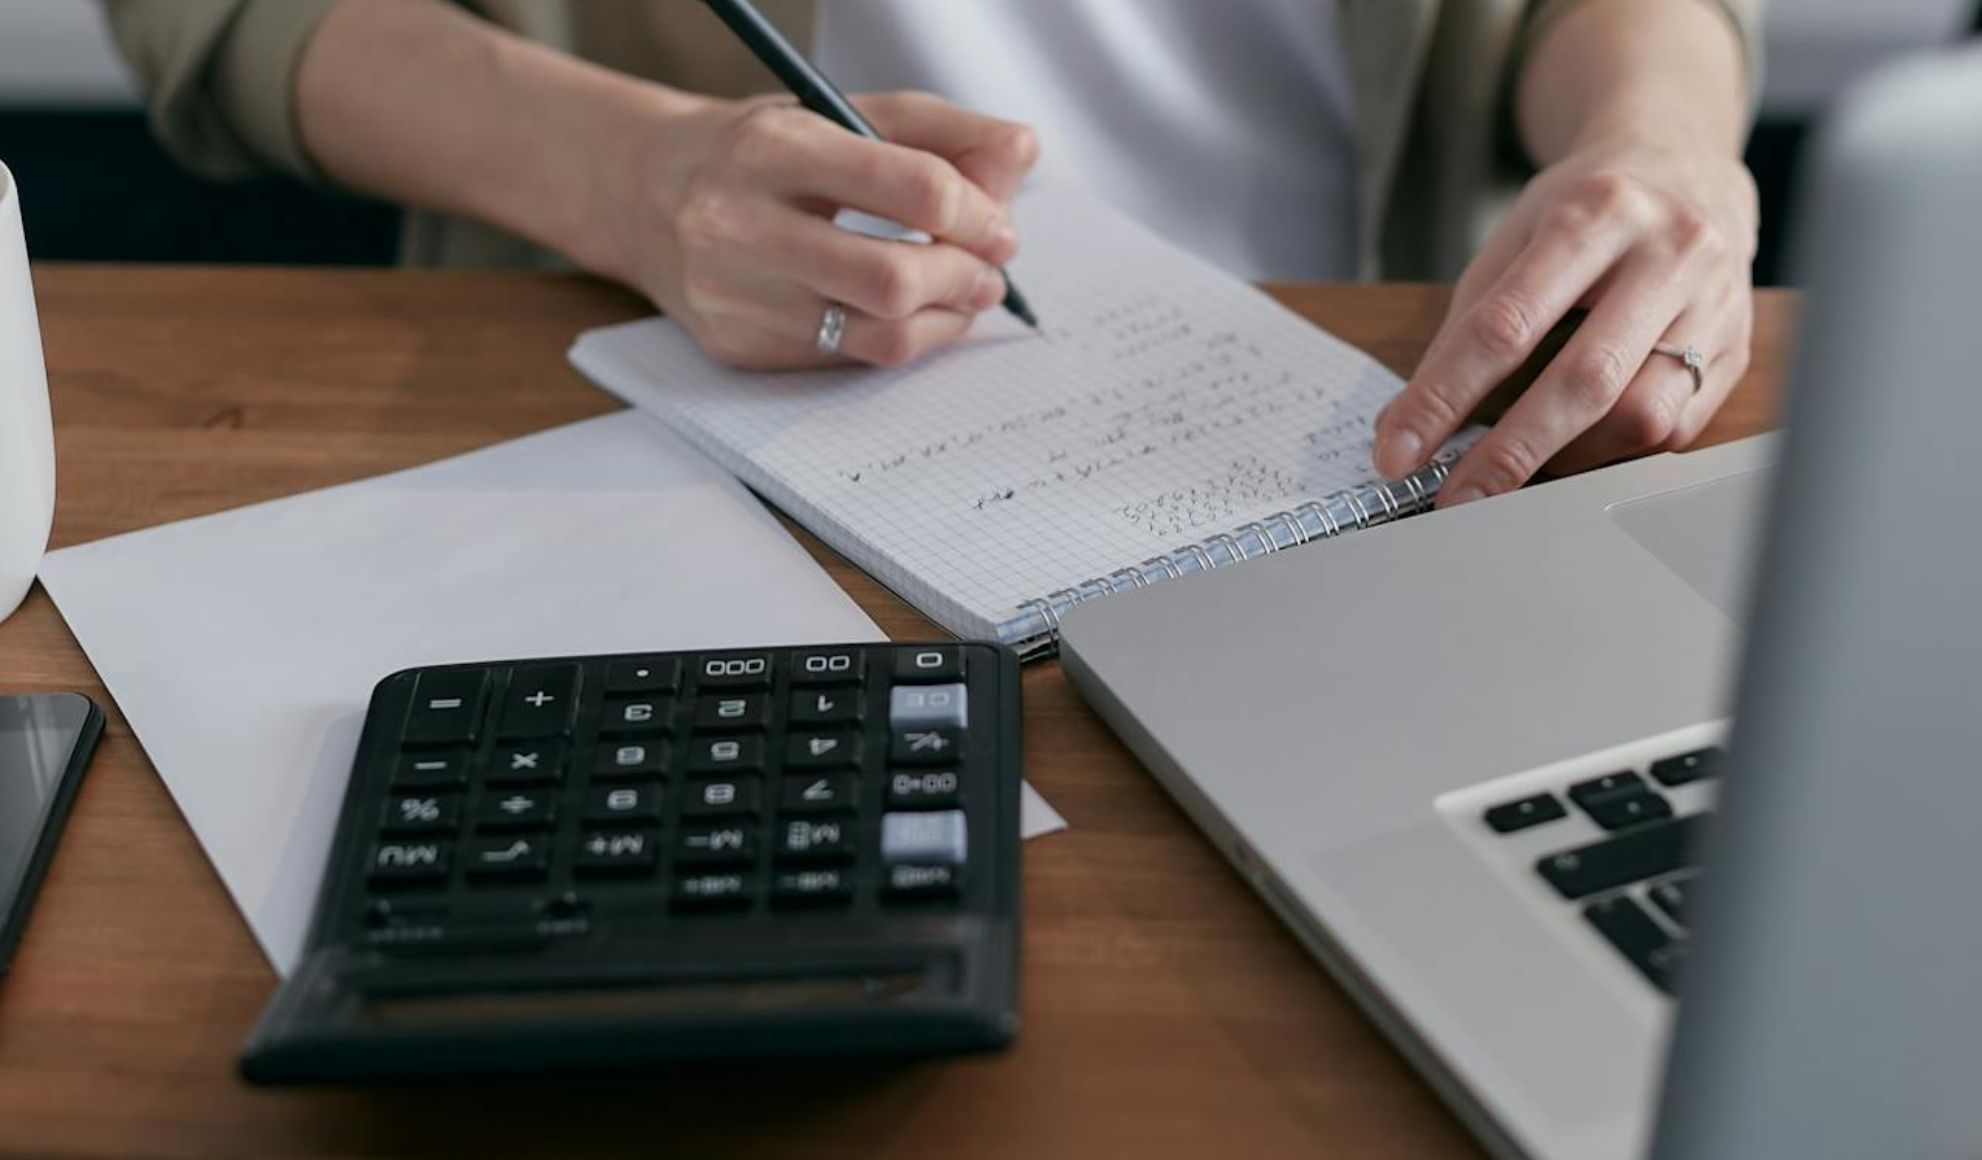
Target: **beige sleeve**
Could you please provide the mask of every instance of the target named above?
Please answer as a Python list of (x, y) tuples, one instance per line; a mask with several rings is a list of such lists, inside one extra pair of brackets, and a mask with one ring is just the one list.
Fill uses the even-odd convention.
[(294, 76), (309, 37), (333, 0), (102, 0), (118, 46), (148, 92), (153, 130), (164, 145), (189, 168), (211, 177), (228, 178), (275, 170), (315, 179), (319, 177), (304, 149), (295, 114)]
[[(1759, 106), (1762, 87), (1764, 59), (1762, 33), (1762, 20), (1765, 0), (1670, 0), (1679, 3), (1706, 3), (1720, 10), (1729, 19), (1744, 46), (1751, 115)], [(1583, 0), (1533, 0), (1521, 47), (1514, 64), (1516, 76), (1524, 50), (1556, 16)]]

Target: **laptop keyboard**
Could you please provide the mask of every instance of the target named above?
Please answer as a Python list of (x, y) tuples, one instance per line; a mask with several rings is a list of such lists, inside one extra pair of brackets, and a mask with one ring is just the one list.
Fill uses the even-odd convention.
[(1698, 884), (1697, 841), (1711, 814), (1707, 794), (1722, 762), (1722, 750), (1716, 745), (1691, 744), (1683, 749), (1649, 753), (1629, 764), (1613, 759), (1608, 771), (1589, 776), (1591, 768), (1558, 778), (1522, 775), (1518, 792), (1486, 798), (1488, 804), (1472, 806), (1490, 842), (1516, 854), (1548, 892), (1577, 911), (1584, 923), (1652, 985), (1669, 995), (1686, 954), (1690, 895)]

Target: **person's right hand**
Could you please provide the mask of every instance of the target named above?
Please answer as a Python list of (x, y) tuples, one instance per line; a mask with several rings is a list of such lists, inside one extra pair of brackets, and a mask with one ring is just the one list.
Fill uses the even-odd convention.
[[(772, 369), (855, 362), (897, 367), (961, 336), (978, 313), (998, 305), (1006, 291), (998, 270), (1018, 249), (1009, 205), (1036, 157), (1035, 137), (1025, 126), (971, 113), (925, 93), (896, 93), (855, 99), (887, 143), (869, 141), (783, 98), (707, 103), (669, 118), (639, 147), (620, 177), (620, 255), (612, 272), (646, 294), (682, 325), (713, 358), (741, 367)], [(925, 232), (934, 240), (928, 245), (863, 237), (833, 224), (842, 208), (857, 210)], [(836, 301), (848, 311), (838, 358), (820, 354), (814, 346), (824, 313)]]

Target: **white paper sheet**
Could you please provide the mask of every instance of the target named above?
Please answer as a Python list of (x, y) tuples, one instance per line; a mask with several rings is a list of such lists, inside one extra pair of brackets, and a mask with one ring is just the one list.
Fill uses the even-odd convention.
[[(482, 659), (881, 639), (880, 631), (742, 487), (648, 416), (629, 412), (583, 422), (413, 470), (65, 549), (47, 556), (40, 575), (278, 970), (287, 974), (300, 952), (372, 686), (401, 667)], [(1023, 831), (1030, 837), (1065, 825), (1028, 787)]]

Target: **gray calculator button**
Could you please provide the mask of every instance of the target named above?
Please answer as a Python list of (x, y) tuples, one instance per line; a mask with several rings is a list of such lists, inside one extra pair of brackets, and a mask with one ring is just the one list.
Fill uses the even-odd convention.
[(962, 683), (916, 686), (897, 686), (890, 691), (890, 724), (892, 728), (951, 727), (961, 729), (967, 727), (967, 687)]
[(910, 863), (960, 865), (965, 862), (967, 851), (966, 815), (960, 810), (885, 814), (882, 819), (881, 853), (884, 863)]

